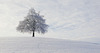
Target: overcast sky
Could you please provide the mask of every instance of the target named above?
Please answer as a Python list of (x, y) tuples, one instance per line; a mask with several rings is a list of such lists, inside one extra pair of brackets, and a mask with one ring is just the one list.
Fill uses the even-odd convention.
[(31, 7), (34, 7), (37, 12), (40, 11), (40, 14), (43, 15), (44, 15), (44, 19), (46, 19), (46, 22), (49, 26), (48, 32), (47, 33), (43, 35), (39, 34), (36, 34), (37, 37), (42, 37), (59, 38), (63, 39), (78, 40), (100, 40), (100, 0), (0, 0), (0, 37), (31, 37), (32, 35), (33, 34), (24, 33), (24, 34), (17, 31), (16, 30), (17, 25), (18, 27), (19, 21), (23, 20), (26, 15), (27, 15), (28, 11)]

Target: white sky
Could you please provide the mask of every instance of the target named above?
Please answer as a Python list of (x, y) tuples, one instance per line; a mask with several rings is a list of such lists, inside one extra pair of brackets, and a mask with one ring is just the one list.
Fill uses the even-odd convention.
[(23, 20), (26, 15), (27, 15), (28, 11), (31, 7), (33, 7), (37, 10), (35, 11), (40, 11), (40, 14), (45, 16), (44, 19), (46, 19), (46, 22), (49, 26), (48, 33), (44, 34), (45, 35), (37, 34), (35, 35), (38, 37), (43, 37), (60, 38), (64, 39), (79, 40), (85, 40), (86, 38), (86, 40), (90, 39), (88, 40), (95, 38), (95, 39), (98, 38), (97, 40), (100, 40), (99, 37), (100, 39), (100, 14), (99, 16), (100, 12), (100, 0), (0, 0), (0, 37), (24, 37), (26, 36), (31, 37), (32, 34), (23, 33), (25, 34), (16, 31), (16, 28), (19, 23), (19, 21)]

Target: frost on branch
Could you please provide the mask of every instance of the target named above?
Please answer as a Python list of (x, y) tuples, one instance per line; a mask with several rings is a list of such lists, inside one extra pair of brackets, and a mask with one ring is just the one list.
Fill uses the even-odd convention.
[(33, 32), (43, 33), (43, 35), (46, 31), (47, 32), (48, 25), (45, 23), (45, 19), (43, 19), (43, 15), (42, 17), (38, 12), (37, 14), (33, 8), (31, 9), (30, 9), (28, 14), (23, 21), (20, 21), (18, 26), (17, 29), (18, 31), (23, 32), (31, 32), (35, 33)]

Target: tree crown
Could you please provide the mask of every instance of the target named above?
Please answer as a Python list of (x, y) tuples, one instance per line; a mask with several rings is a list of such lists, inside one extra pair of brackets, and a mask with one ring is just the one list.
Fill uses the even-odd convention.
[(33, 32), (43, 33), (47, 32), (48, 25), (45, 23), (45, 19), (43, 19), (43, 16), (42, 16), (38, 13), (35, 12), (34, 8), (31, 8), (28, 13), (28, 14), (24, 19), (23, 21), (20, 21), (19, 26), (18, 24), (17, 30), (21, 32), (32, 32), (35, 31)]

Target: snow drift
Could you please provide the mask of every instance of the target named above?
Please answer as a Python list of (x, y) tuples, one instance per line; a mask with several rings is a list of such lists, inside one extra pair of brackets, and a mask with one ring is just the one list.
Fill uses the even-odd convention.
[(42, 38), (36, 37), (38, 38), (34, 37), (36, 38), (23, 37), (25, 38), (19, 37), (21, 38), (0, 38), (0, 53), (100, 53), (100, 44), (91, 43), (87, 42), (74, 41), (66, 40), (59, 39), (47, 38)]

